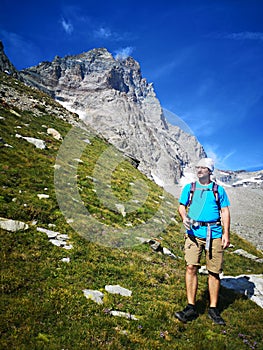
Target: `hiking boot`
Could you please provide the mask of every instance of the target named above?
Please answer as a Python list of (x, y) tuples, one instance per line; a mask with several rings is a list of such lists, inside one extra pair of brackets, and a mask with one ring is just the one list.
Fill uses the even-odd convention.
[(179, 312), (176, 312), (175, 315), (181, 322), (186, 323), (195, 319), (198, 317), (198, 313), (196, 311), (194, 306), (192, 305), (188, 305), (184, 308), (185, 309)]
[(209, 308), (208, 313), (209, 318), (216, 324), (221, 325), (225, 325), (225, 321), (223, 319), (220, 315), (220, 313), (218, 309), (216, 308)]

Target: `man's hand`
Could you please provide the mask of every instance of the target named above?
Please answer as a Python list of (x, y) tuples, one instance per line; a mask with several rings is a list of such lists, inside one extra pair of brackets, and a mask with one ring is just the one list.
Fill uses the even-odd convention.
[(183, 224), (186, 229), (189, 230), (191, 229), (191, 220), (187, 217), (185, 217), (183, 221)]
[(225, 249), (229, 247), (230, 243), (230, 241), (229, 234), (223, 234), (222, 239), (222, 243), (223, 249)]
[(230, 244), (230, 212), (228, 207), (225, 207), (221, 209), (221, 215), (223, 226), (224, 233), (223, 234), (222, 239), (222, 243), (223, 249), (226, 249)]
[(191, 228), (191, 222), (189, 218), (187, 217), (187, 213), (186, 206), (185, 206), (182, 204), (180, 204), (178, 210), (181, 217), (182, 218), (184, 227), (188, 230), (192, 229)]

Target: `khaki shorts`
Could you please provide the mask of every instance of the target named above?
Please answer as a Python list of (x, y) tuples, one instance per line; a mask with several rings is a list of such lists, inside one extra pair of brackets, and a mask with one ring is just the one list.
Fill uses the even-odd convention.
[(207, 270), (213, 273), (218, 274), (222, 272), (223, 268), (223, 251), (222, 240), (221, 238), (213, 239), (211, 241), (211, 245), (210, 252), (206, 251), (205, 250), (205, 241), (197, 238), (191, 235), (187, 235), (185, 241), (185, 260), (187, 265), (194, 265), (200, 267), (200, 263), (202, 252), (205, 251), (206, 259), (206, 266)]

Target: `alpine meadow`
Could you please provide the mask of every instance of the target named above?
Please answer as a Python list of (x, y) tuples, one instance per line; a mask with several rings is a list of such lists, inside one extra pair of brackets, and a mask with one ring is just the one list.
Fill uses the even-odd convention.
[[(101, 154), (111, 146), (108, 141), (81, 122), (76, 114), (70, 113), (48, 95), (26, 85), (8, 74), (0, 73), (1, 97), (0, 103), (1, 147), (0, 179), (1, 183), (0, 204), (0, 214), (3, 222), (10, 220), (25, 225), (16, 230), (1, 228), (1, 349), (141, 349), (263, 349), (262, 334), (263, 310), (248, 297), (221, 286), (219, 307), (227, 324), (223, 327), (213, 325), (207, 316), (207, 276), (200, 275), (197, 307), (200, 317), (190, 324), (179, 323), (173, 313), (184, 306), (185, 298), (183, 246), (184, 234), (177, 210), (178, 204), (176, 199), (139, 171), (127, 156), (112, 170), (111, 189), (115, 197), (121, 202), (133, 199), (133, 183), (143, 183), (147, 188), (147, 197), (142, 205), (124, 213), (121, 209), (105, 205), (97, 196), (94, 169), (99, 165), (98, 175), (109, 173), (110, 162), (100, 160)], [(137, 244), (124, 237), (124, 241), (113, 235), (104, 237), (103, 244), (96, 238), (104, 233), (98, 232), (90, 224), (92, 220), (83, 220), (90, 237), (73, 228), (69, 219), (65, 217), (58, 203), (54, 178), (57, 158), (64, 140), (72, 128), (78, 126), (89, 140), (79, 159), (72, 159), (71, 166), (76, 168), (75, 179), (82, 204), (87, 210), (90, 216), (104, 227), (123, 232), (132, 227), (142, 227), (141, 235), (145, 239)], [(245, 273), (254, 275), (262, 273), (262, 252), (232, 232), (232, 247), (226, 251), (224, 274), (238, 276)], [(143, 227), (157, 212), (156, 225), (163, 220), (165, 224), (162, 232), (151, 232), (147, 241)], [(104, 287), (110, 285), (119, 286), (130, 291), (129, 296), (110, 292)], [(258, 261), (232, 253), (237, 249), (242, 249), (258, 257)], [(101, 297), (99, 302), (84, 294), (84, 290), (97, 291)], [(56, 244), (46, 233), (57, 233), (65, 244)], [(41, 148), (31, 143), (32, 139), (42, 140), (45, 145)], [(62, 138), (56, 138), (47, 132), (48, 128), (56, 130)], [(75, 200), (67, 203), (74, 210)], [(73, 181), (69, 177), (69, 194)]]

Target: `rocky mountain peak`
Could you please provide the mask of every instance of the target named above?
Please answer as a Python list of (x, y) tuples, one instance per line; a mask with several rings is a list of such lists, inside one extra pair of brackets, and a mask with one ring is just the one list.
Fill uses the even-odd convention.
[(78, 113), (82, 120), (93, 127), (119, 149), (125, 153), (130, 154), (140, 162), (139, 169), (159, 184), (168, 189), (179, 181), (185, 169), (195, 163), (200, 157), (205, 156), (204, 150), (195, 137), (186, 133), (178, 127), (168, 123), (156, 94), (152, 83), (148, 83), (142, 76), (139, 63), (131, 57), (123, 59), (114, 58), (105, 48), (98, 48), (73, 56), (66, 56), (62, 58), (56, 56), (52, 62), (43, 62), (36, 66), (21, 71), (22, 78), (28, 84), (49, 93), (53, 97), (70, 110)]
[(93, 49), (83, 53), (72, 56), (74, 60), (75, 59), (81, 58), (86, 59), (92, 59), (90, 58), (98, 59), (101, 57), (105, 59), (108, 59), (113, 60), (113, 57), (111, 53), (105, 48), (95, 48)]

